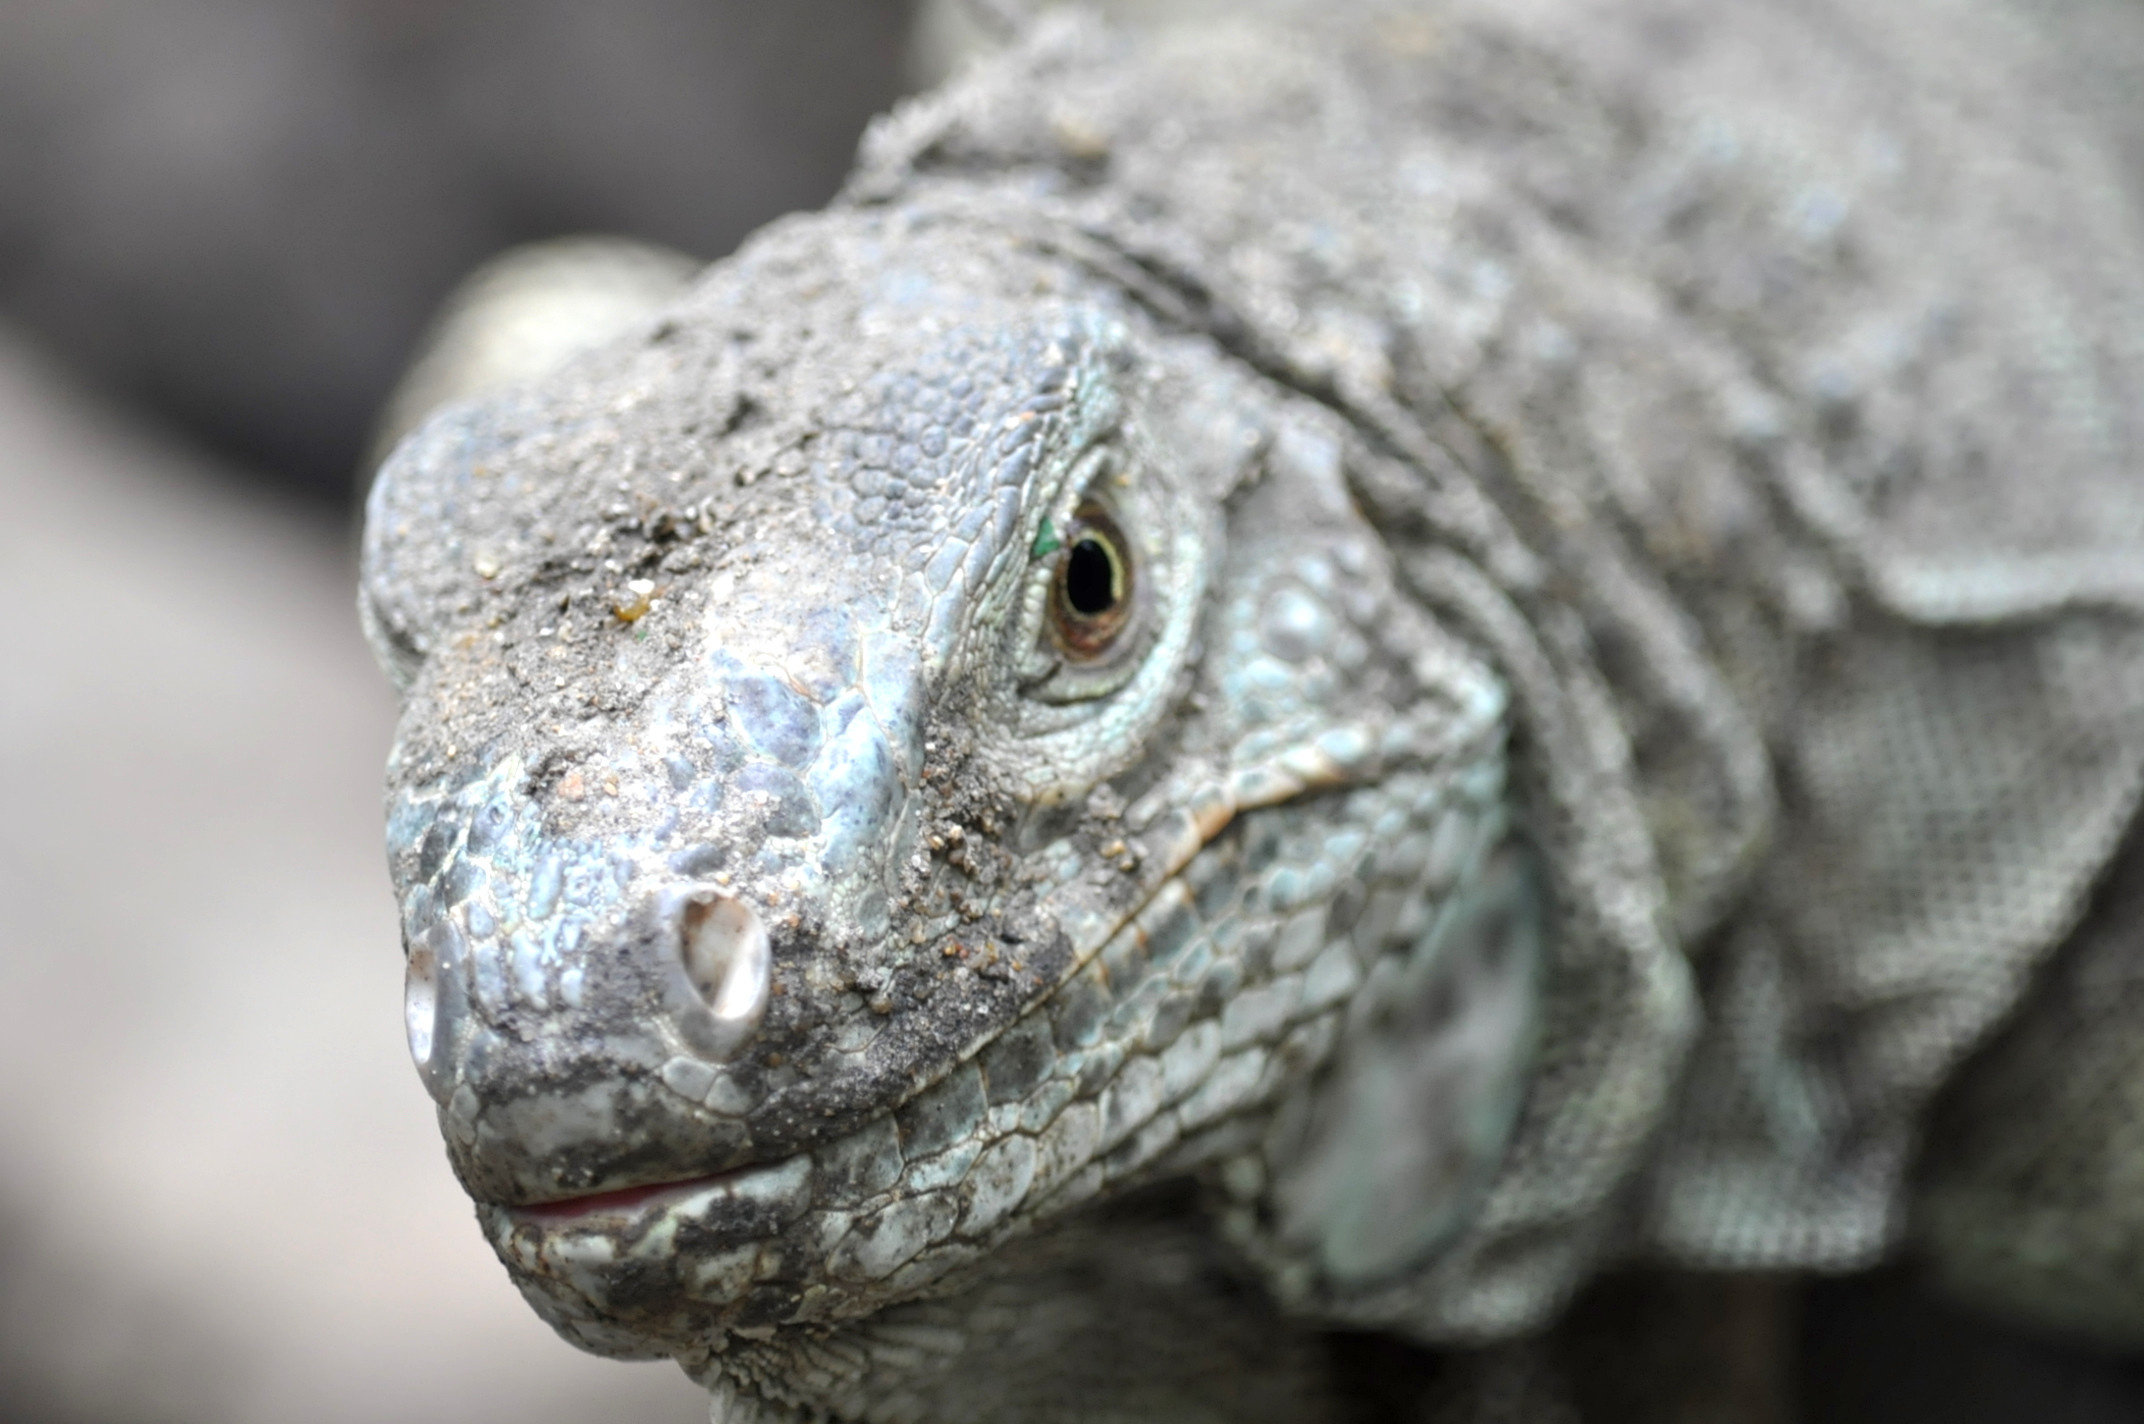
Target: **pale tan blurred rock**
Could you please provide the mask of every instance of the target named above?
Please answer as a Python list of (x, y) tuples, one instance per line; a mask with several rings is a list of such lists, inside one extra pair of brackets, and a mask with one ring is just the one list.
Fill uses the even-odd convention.
[(398, 935), (382, 862), (378, 780), (394, 708), (357, 632), (346, 533), (240, 496), (236, 483), (136, 433), (0, 339), (0, 615), (7, 629), (0, 706), (0, 1392), (7, 1417), (106, 1422), (704, 1420), (704, 1398), (671, 1366), (599, 1362), (555, 1340), (513, 1292), (470, 1218), (401, 1040)]

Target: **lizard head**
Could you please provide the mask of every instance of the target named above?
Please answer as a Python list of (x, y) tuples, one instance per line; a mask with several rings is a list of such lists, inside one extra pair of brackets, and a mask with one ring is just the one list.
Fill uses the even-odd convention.
[[(1252, 1235), (1273, 1225), (1332, 1274), (1373, 1272), (1439, 1236), (1507, 1132), (1525, 1057), (1537, 900), (1506, 835), (1503, 690), (1484, 663), (1397, 590), (1388, 553), (1347, 497), (1345, 421), (1248, 370), (1202, 333), (1168, 329), (1071, 262), (953, 224), (845, 211), (777, 226), (657, 318), (541, 383), (437, 414), (392, 456), (370, 498), (364, 577), (365, 621), (405, 700), (389, 774), (389, 845), (408, 953), (408, 1036), (456, 1168), (495, 1246), (538, 1311), (576, 1342), (614, 1354), (666, 1354), (782, 1392), (754, 1349), (928, 1292), (1017, 1232), (1159, 1173), (1203, 1171), (1224, 1184)], [(1383, 1147), (1319, 1104), (1355, 1076), (1412, 1072), (1445, 1083), (1457, 1106), (1408, 1167), (1436, 1202), (1410, 1216), (1360, 1209)], [(1424, 1068), (1342, 1052), (1429, 1012), (1487, 1027)]]

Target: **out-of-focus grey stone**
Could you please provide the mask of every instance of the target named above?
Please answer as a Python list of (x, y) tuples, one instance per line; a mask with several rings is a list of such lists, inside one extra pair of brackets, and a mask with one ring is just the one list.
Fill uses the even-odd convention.
[(842, 178), (861, 125), (897, 93), (910, 6), (902, 0), (624, 0), (598, 7), (557, 0), (327, 0), (15, 0), (0, 8), (0, 310), (105, 386), (141, 401), (210, 441), (326, 492), (352, 479), (378, 406), (440, 297), (478, 262), (517, 242), (581, 231), (621, 232), (711, 258), (781, 211), (822, 203)]

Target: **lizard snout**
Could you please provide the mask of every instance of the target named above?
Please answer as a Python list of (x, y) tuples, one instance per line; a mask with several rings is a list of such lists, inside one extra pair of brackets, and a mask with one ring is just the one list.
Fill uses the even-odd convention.
[(479, 943), (445, 917), (410, 945), (404, 1008), (410, 1051), (441, 1112), (451, 1154), (466, 1186), (481, 1200), (512, 1205), (668, 1183), (728, 1169), (758, 1157), (740, 1120), (767, 1092), (763, 1065), (750, 1061), (774, 989), (773, 947), (767, 923), (747, 898), (713, 885), (685, 882), (654, 888), (605, 929), (589, 931), (559, 978), (559, 993), (538, 997), (541, 981), (486, 993), (486, 977), (511, 981), (513, 941)]

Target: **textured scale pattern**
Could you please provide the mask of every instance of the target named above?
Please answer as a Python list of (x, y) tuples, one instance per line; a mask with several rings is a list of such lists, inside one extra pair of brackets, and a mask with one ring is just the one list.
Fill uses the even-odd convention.
[[(2144, 1237), (2131, 1196), (2056, 1179), (2110, 1168), (2082, 1097), (2053, 1125), (2009, 1126), (2073, 1009), (2033, 1007), (2045, 965), (2116, 953), (2092, 895), (2144, 798), (2144, 222), (2105, 137), (2063, 103), (2059, 46), (2029, 16), (1927, 0), (1847, 16), (1781, 0), (1352, 0), (1329, 3), (1125, 4), (1125, 26), (1059, 16), (874, 128), (840, 202), (778, 225), (551, 373), (437, 411), (384, 465), (369, 504), (362, 615), (405, 704), (389, 772), (389, 851), (409, 959), (409, 1043), (486, 1234), (536, 1311), (586, 1349), (679, 1360), (733, 1423), (1335, 1419), (1350, 1408), (1328, 1331), (1455, 1349), (1528, 1337), (1601, 1270), (1636, 1259), (1707, 1270), (1841, 1270), (1918, 1238), (1976, 1290), (2039, 1312), (2086, 1279), (2097, 1333), (2144, 1339), (2088, 1243)], [(1455, 1364), (1424, 1418), (1567, 1418), (1524, 1342)], [(1123, 569), (1098, 643), (1065, 624), (1070, 540), (1107, 538)], [(2028, 1262), (1982, 1219), (1989, 1200), (2030, 1216), (2043, 1254)], [(2024, 1004), (2028, 1027), (1934, 1110), (1978, 1045)], [(2092, 1062), (2128, 1061), (2128, 1029), (2093, 1018)]]

